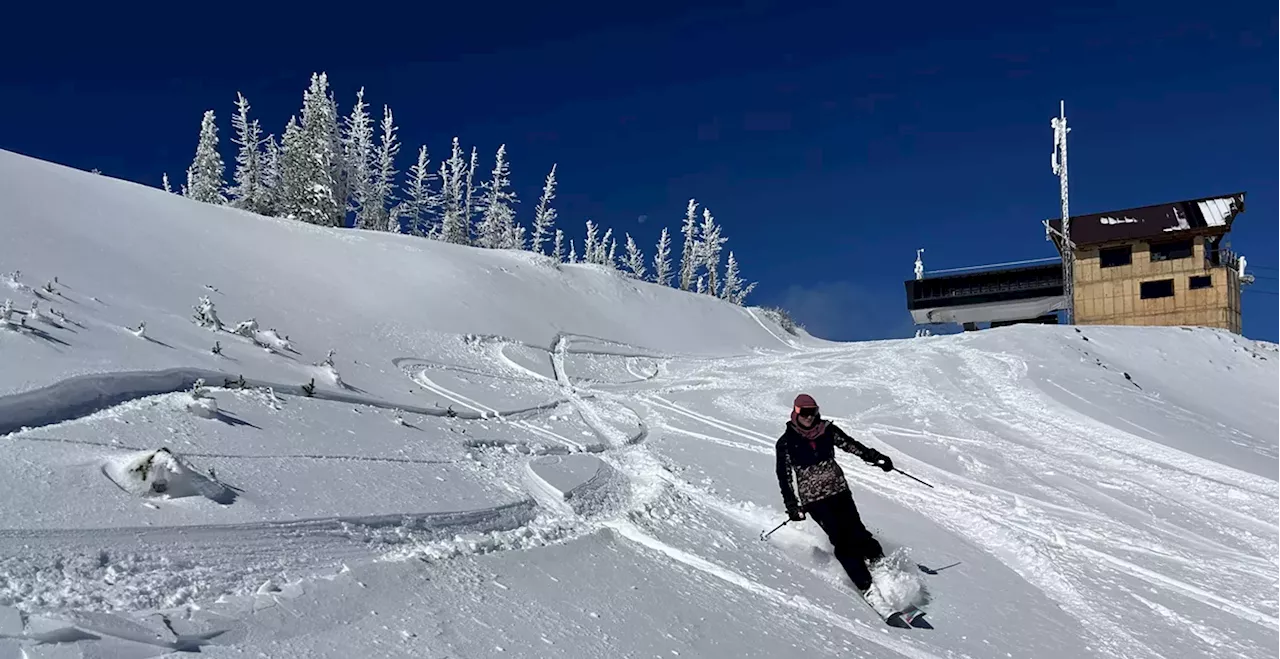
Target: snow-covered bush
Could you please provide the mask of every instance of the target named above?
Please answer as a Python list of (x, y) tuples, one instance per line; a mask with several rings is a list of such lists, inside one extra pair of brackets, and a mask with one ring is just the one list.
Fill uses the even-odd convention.
[(786, 310), (779, 307), (767, 307), (761, 308), (761, 312), (768, 318), (776, 323), (784, 330), (793, 335), (798, 335), (798, 330), (803, 329), (803, 326), (796, 322), (790, 314)]
[(258, 330), (258, 324), (255, 318), (251, 318), (248, 320), (238, 323), (232, 331), (232, 333), (248, 338), (253, 339)]
[(194, 306), (193, 322), (203, 327), (217, 331), (222, 330), (222, 323), (218, 317), (214, 304), (208, 296), (201, 296), (197, 305)]
[(19, 292), (26, 293), (31, 292), (31, 287), (25, 284), (20, 281), (21, 275), (21, 270), (15, 270), (14, 272), (6, 274), (4, 278), (6, 285), (11, 289)]
[(217, 401), (209, 392), (203, 379), (197, 379), (188, 394), (190, 399), (186, 404), (187, 411), (201, 418), (213, 418), (217, 416), (219, 410)]
[(265, 331), (261, 330), (255, 332), (253, 338), (254, 342), (265, 349), (281, 352), (292, 351), (293, 347), (287, 336), (282, 337), (274, 327)]
[(341, 376), (333, 360), (336, 350), (330, 349), (326, 357), (322, 362), (314, 365), (318, 376), (323, 380), (336, 387), (343, 387), (343, 382)]
[(39, 310), (39, 305), (37, 300), (32, 300), (30, 308), (27, 314), (27, 320), (33, 324), (37, 322), (48, 322), (48, 321)]
[(200, 473), (178, 455), (163, 447), (157, 450), (136, 453), (121, 459), (112, 460), (105, 467), (104, 472), (122, 489), (135, 495), (146, 497), (162, 497), (172, 499), (194, 496), (203, 496), (218, 503), (228, 504), (235, 500), (235, 494), (225, 486)]

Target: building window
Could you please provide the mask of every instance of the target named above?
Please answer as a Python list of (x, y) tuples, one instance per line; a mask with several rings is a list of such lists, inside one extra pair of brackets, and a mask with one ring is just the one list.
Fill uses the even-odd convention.
[(1191, 276), (1189, 279), (1189, 289), (1194, 290), (1199, 289), (1212, 288), (1212, 281), (1211, 276), (1207, 275), (1202, 276)]
[(1166, 279), (1162, 280), (1149, 281), (1140, 283), (1140, 295), (1141, 299), (1151, 299), (1168, 297), (1172, 297), (1174, 293), (1173, 279)]
[(1191, 239), (1182, 240), (1150, 244), (1150, 261), (1153, 262), (1173, 260), (1189, 258), (1194, 254), (1193, 242)]
[(1099, 251), (1100, 267), (1105, 268), (1130, 265), (1132, 261), (1131, 257), (1132, 248), (1128, 245), (1118, 247), (1104, 248)]

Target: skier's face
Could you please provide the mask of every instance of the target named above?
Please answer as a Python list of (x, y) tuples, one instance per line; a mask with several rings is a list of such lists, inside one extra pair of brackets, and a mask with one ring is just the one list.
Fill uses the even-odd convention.
[(800, 425), (807, 428), (813, 425), (818, 416), (818, 408), (814, 407), (806, 407), (797, 410), (797, 420)]

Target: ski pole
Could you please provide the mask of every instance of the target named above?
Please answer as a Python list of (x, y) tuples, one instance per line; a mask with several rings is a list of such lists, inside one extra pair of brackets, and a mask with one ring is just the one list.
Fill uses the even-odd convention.
[(767, 533), (762, 531), (760, 536), (760, 540), (764, 541), (775, 532), (784, 526), (789, 523), (790, 519), (786, 519), (780, 524), (776, 527)]
[(934, 486), (902, 470), (895, 467), (893, 470), (906, 476), (918, 482), (931, 488), (934, 488)]

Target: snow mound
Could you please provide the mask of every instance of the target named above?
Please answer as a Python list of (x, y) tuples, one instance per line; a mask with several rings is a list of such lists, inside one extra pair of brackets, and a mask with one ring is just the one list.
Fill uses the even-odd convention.
[(196, 416), (208, 419), (219, 419), (219, 408), (217, 399), (212, 396), (204, 385), (204, 380), (200, 379), (194, 384), (192, 389), (185, 396), (188, 400), (184, 401), (186, 410)]
[(525, 483), (531, 495), (542, 505), (556, 512), (586, 516), (595, 516), (617, 508), (620, 502), (626, 498), (627, 480), (612, 467), (596, 456), (582, 453), (540, 456), (530, 460), (526, 465)]
[(122, 458), (108, 460), (103, 467), (103, 473), (125, 492), (142, 497), (161, 497), (169, 499), (180, 499), (190, 497), (203, 497), (220, 504), (229, 505), (235, 501), (237, 495), (231, 488), (194, 470), (190, 464), (166, 448), (130, 454)]

